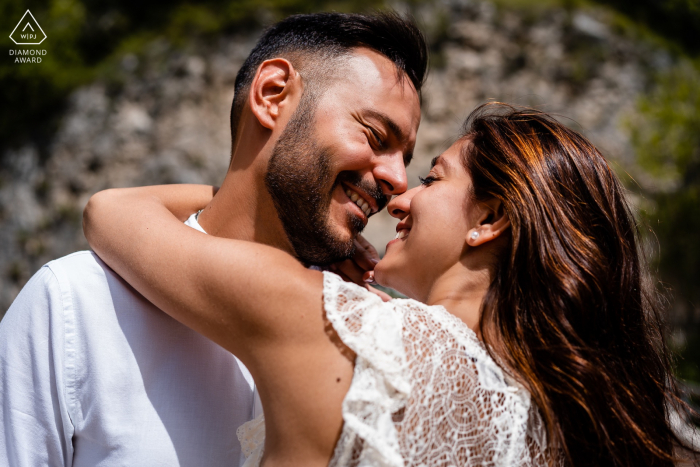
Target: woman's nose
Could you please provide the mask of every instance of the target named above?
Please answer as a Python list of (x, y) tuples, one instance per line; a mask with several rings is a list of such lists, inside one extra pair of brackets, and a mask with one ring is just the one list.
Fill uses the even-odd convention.
[(410, 212), (410, 206), (411, 200), (417, 189), (421, 187), (416, 187), (400, 195), (395, 197), (389, 202), (387, 206), (387, 210), (391, 216), (400, 219), (402, 219), (407, 216)]

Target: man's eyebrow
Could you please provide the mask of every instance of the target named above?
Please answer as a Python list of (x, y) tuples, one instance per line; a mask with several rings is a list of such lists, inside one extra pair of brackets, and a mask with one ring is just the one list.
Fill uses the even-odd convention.
[(387, 115), (381, 112), (374, 110), (370, 109), (366, 109), (364, 113), (378, 120), (392, 132), (398, 140), (402, 142), (408, 138), (405, 134), (395, 121), (394, 121)]

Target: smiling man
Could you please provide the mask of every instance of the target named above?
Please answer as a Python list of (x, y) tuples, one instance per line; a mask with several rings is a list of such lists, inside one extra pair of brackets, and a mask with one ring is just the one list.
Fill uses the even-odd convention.
[[(313, 58), (300, 50), (276, 51), (258, 54), (254, 51), (239, 73), (232, 113), (233, 156), (229, 173), (216, 197), (199, 218), (201, 224), (210, 234), (240, 238), (239, 232), (245, 229), (247, 238), (281, 247), (310, 264), (328, 264), (348, 257), (352, 253), (354, 237), (362, 230), (370, 216), (384, 207), (392, 195), (404, 192), (407, 186), (405, 166), (410, 160), (420, 117), (418, 92), (425, 72), (425, 58), (417, 31), (403, 44), (398, 43), (398, 22), (395, 31), (373, 30), (375, 43), (344, 49), (319, 51)], [(301, 18), (326, 29), (334, 27), (327, 14)], [(264, 221), (265, 229), (256, 228), (256, 221)], [(388, 23), (399, 20), (388, 16), (382, 19)], [(283, 22), (277, 28), (292, 27)], [(316, 41), (313, 35), (303, 41)], [(226, 216), (218, 215), (222, 211), (231, 212)], [(258, 70), (254, 76), (247, 68)], [(280, 33), (275, 28), (267, 34)], [(322, 34), (337, 33), (328, 29)]]
[[(258, 414), (253, 381), (245, 367), (228, 352), (165, 315), (133, 290), (91, 252), (82, 252), (48, 263), (29, 281), (0, 324), (0, 465), (25, 466), (47, 465), (84, 466), (146, 465), (151, 466), (232, 466), (241, 460), (241, 449), (235, 428)], [(266, 31), (238, 73), (231, 115), (232, 160), (220, 190), (199, 216), (191, 215), (188, 225), (208, 234), (265, 243), (290, 252), (307, 265), (326, 265), (352, 257), (358, 236), (372, 214), (382, 209), (391, 197), (406, 190), (405, 164), (410, 160), (420, 119), (419, 94), (427, 66), (426, 45), (415, 24), (393, 15), (315, 14), (290, 17)]]

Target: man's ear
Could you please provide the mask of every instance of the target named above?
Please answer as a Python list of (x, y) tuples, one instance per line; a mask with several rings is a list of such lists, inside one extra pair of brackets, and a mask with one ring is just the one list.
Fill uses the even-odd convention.
[(477, 225), (468, 231), (466, 241), (470, 246), (475, 247), (496, 239), (507, 230), (510, 228), (510, 221), (500, 200), (494, 198), (486, 202), (479, 203), (479, 207), (482, 211), (477, 220)]
[(251, 84), (249, 94), (249, 101), (252, 112), (263, 127), (273, 130), (279, 119), (283, 107), (289, 104), (290, 99), (301, 87), (301, 80), (299, 74), (288, 60), (281, 58), (276, 58), (263, 62), (259, 67)]

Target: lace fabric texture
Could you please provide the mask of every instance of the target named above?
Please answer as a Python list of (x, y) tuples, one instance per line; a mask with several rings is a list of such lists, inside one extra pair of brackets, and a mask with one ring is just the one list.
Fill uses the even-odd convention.
[(265, 428), (264, 417), (262, 414), (254, 419), (245, 423), (238, 428), (236, 433), (242, 448), (242, 452), (246, 458), (246, 460), (242, 467), (258, 467), (261, 463), (264, 445), (265, 435)]
[[(393, 300), (387, 303), (357, 285), (347, 283), (332, 273), (324, 272), (324, 306), (327, 317), (342, 341), (357, 354), (352, 382), (343, 403), (343, 429), (329, 465), (361, 467), (444, 466), (547, 466), (544, 429), (536, 408), (531, 406), (529, 393), (509, 379), (488, 354), (474, 333), (460, 320), (439, 306), (428, 306), (412, 300)], [(255, 441), (249, 436), (240, 440), (252, 447), (243, 450), (252, 454), (247, 460), (246, 467), (259, 465), (264, 437), (259, 431)], [(255, 420), (240, 427), (254, 426)]]

